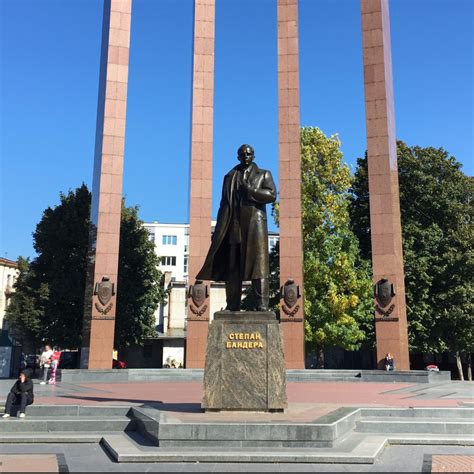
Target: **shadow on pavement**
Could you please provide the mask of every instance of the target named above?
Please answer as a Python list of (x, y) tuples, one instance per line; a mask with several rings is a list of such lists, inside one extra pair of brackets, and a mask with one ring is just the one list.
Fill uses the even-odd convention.
[(60, 397), (75, 400), (79, 400), (103, 402), (118, 402), (142, 405), (145, 407), (154, 408), (163, 411), (190, 413), (201, 413), (202, 411), (200, 403), (167, 403), (157, 400), (152, 400), (130, 399), (115, 397), (102, 397), (84, 396), (64, 395)]

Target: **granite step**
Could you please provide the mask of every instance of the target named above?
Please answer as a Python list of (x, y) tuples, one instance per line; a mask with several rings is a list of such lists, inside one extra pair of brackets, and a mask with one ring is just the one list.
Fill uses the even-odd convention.
[(57, 432), (47, 433), (0, 433), (0, 444), (26, 444), (35, 443), (39, 444), (82, 443), (100, 443), (115, 461), (124, 463), (135, 462), (224, 462), (247, 463), (327, 463), (350, 464), (373, 464), (387, 444), (462, 446), (474, 446), (474, 436), (460, 435), (395, 434), (387, 436), (373, 436), (360, 433), (353, 433), (337, 443), (333, 448), (295, 448), (287, 449), (251, 448), (240, 449), (212, 448), (204, 451), (198, 448), (160, 448), (150, 445), (149, 441), (135, 432), (109, 432), (102, 435), (88, 432)]
[[(83, 416), (98, 416), (102, 418), (109, 416), (126, 416), (130, 411), (130, 406), (126, 405), (115, 406), (107, 405), (96, 406), (94, 405), (46, 405), (34, 404), (27, 407), (26, 412), (28, 416), (43, 417)], [(0, 409), (0, 415), (3, 415), (5, 406), (1, 404)]]
[(417, 418), (399, 417), (364, 417), (357, 422), (355, 432), (390, 434), (388, 433), (414, 433), (441, 434), (474, 435), (474, 423), (471, 421), (462, 421), (458, 418), (442, 418), (438, 419), (418, 417)]
[[(96, 444), (102, 442), (103, 434), (91, 432), (67, 431), (53, 431), (55, 432), (41, 433), (27, 433), (23, 432), (11, 433), (0, 433), (0, 444), (51, 444), (66, 443), (66, 444), (81, 443)], [(115, 432), (116, 435), (122, 432)]]
[(367, 435), (360, 433), (354, 433), (339, 442), (332, 448), (215, 448), (202, 449), (185, 447), (179, 448), (160, 448), (147, 445), (147, 440), (134, 433), (104, 434), (102, 445), (115, 461), (126, 463), (155, 462), (159, 463), (180, 462), (225, 463), (296, 463), (367, 464), (373, 464), (386, 446), (390, 444), (419, 445), (474, 446), (474, 436), (409, 434), (383, 436), (379, 435)]
[(113, 431), (123, 431), (135, 429), (135, 421), (123, 416), (104, 416), (100, 417), (96, 416), (83, 416), (39, 417), (28, 415), (26, 418), (22, 418), (12, 417), (0, 420), (0, 434), (27, 432), (33, 434), (58, 431), (65, 432), (77, 431), (101, 433)]
[(332, 446), (337, 440), (353, 430), (360, 415), (358, 408), (350, 407), (342, 407), (321, 417), (314, 422), (305, 423), (289, 422), (230, 422), (226, 423), (205, 421), (199, 422), (184, 422), (175, 419), (156, 409), (133, 407), (130, 416), (136, 420), (137, 431), (161, 447), (188, 447), (192, 448), (201, 447), (239, 448), (264, 447), (272, 448), (283, 447), (311, 447)]
[(205, 450), (187, 447), (179, 448), (160, 448), (140, 445), (140, 439), (134, 434), (134, 440), (125, 433), (105, 435), (102, 440), (102, 444), (116, 462), (153, 462), (162, 463), (176, 462), (225, 463), (331, 463), (372, 464), (385, 446), (385, 437), (365, 437), (359, 442), (355, 443), (355, 447), (351, 450), (324, 448), (238, 448), (209, 448)]
[(460, 421), (469, 421), (474, 422), (474, 408), (465, 407), (453, 408), (427, 407), (421, 407), (419, 408), (361, 408), (361, 416), (365, 418), (368, 417), (389, 417), (414, 419), (423, 418), (425, 419), (430, 418), (434, 420), (447, 418), (452, 419), (456, 419)]
[[(321, 381), (388, 382), (429, 383), (445, 382), (450, 380), (450, 371), (431, 372), (426, 370), (406, 371), (396, 371), (388, 372), (383, 370), (335, 369), (292, 369), (286, 371), (287, 382)], [(71, 383), (91, 382), (114, 383), (141, 381), (203, 381), (203, 369), (157, 369), (109, 369), (99, 370), (77, 369), (66, 369), (58, 371), (58, 380)]]

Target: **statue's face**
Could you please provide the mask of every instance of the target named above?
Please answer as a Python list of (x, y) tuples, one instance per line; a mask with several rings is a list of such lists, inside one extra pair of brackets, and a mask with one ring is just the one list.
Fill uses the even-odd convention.
[(239, 151), (238, 158), (242, 165), (247, 166), (252, 162), (254, 158), (254, 154), (251, 148), (247, 147)]

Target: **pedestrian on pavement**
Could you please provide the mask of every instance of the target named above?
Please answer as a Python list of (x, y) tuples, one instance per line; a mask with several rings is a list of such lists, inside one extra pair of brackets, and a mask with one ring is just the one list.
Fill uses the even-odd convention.
[(57, 369), (59, 365), (61, 354), (61, 353), (56, 347), (51, 357), (51, 377), (48, 382), (50, 384), (56, 384), (56, 379)]
[(19, 416), (20, 418), (24, 418), (25, 414), (26, 406), (30, 405), (34, 402), (33, 383), (27, 371), (22, 371), (20, 374), (18, 379), (11, 389), (7, 397), (3, 418), (7, 418), (11, 416), (13, 405), (20, 405)]
[(26, 369), (27, 367), (27, 362), (26, 355), (22, 352), (20, 356), (20, 372)]
[(40, 367), (43, 369), (42, 380), (40, 383), (42, 385), (46, 384), (46, 383), (48, 379), (48, 375), (49, 369), (51, 365), (51, 358), (53, 354), (53, 352), (50, 345), (46, 344), (44, 350), (40, 357)]

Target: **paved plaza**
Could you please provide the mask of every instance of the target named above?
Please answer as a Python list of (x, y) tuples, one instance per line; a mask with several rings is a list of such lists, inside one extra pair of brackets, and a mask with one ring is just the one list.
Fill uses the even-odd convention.
[[(472, 422), (473, 392), (472, 384), (468, 382), (448, 382), (428, 384), (329, 382), (288, 382), (289, 409), (284, 413), (202, 413), (200, 407), (202, 388), (202, 381), (169, 381), (110, 383), (59, 383), (55, 386), (39, 385), (35, 380), (35, 403), (25, 421), (34, 424), (43, 418), (37, 416), (37, 410), (48, 409), (49, 418), (65, 419), (63, 410), (72, 405), (82, 406), (86, 409), (109, 410), (150, 407), (161, 412), (164, 420), (178, 423), (223, 424), (229, 423), (292, 424), (322, 422), (340, 411), (363, 406), (370, 410), (391, 408), (395, 410), (419, 409), (466, 409), (466, 421)], [(54, 439), (54, 435), (46, 442), (7, 441), (10, 434), (4, 432), (5, 427), (14, 423), (21, 427), (24, 420), (13, 419), (0, 420), (0, 460), (2, 471), (19, 472), (67, 472), (96, 471), (206, 472), (253, 471), (360, 472), (471, 472), (474, 458), (474, 446), (467, 445), (424, 444), (430, 435), (412, 438), (407, 444), (395, 444), (387, 443), (371, 463), (337, 463), (237, 462), (199, 462), (127, 462), (117, 462), (99, 439), (85, 438), (80, 442), (72, 441), (73, 435)], [(130, 434), (127, 442), (132, 443), (136, 452), (143, 453), (155, 448), (137, 435)], [(12, 380), (1, 380), (0, 385), (0, 400), (4, 402)], [(238, 448), (234, 453), (258, 452), (258, 448)], [(198, 449), (201, 453), (217, 451), (207, 447), (182, 449), (189, 450)], [(115, 449), (121, 444), (117, 434), (109, 433), (109, 440), (118, 439)], [(318, 453), (328, 449), (315, 447), (311, 452)], [(357, 433), (361, 441), (366, 433)], [(457, 435), (448, 435), (451, 443)], [(467, 438), (460, 434), (460, 440)], [(304, 448), (290, 448), (296, 451)]]
[[(78, 445), (68, 444), (48, 445), (22, 445), (12, 446), (0, 445), (0, 462), (5, 457), (5, 453), (28, 453), (33, 456), (41, 453), (48, 456), (48, 462), (52, 453), (57, 455), (57, 470), (52, 472), (71, 472), (200, 472), (473, 472), (474, 448), (458, 447), (418, 446), (391, 446), (386, 449), (373, 465), (321, 464), (269, 464), (227, 463), (137, 463), (117, 464), (110, 460), (99, 444)], [(449, 458), (449, 470), (441, 470), (443, 459)], [(466, 468), (466, 464), (470, 470), (452, 470), (457, 466)], [(25, 466), (29, 467), (32, 465), (25, 460)], [(437, 470), (432, 469), (434, 459)], [(21, 461), (17, 455), (16, 462)]]
[[(333, 409), (343, 406), (429, 407), (456, 407), (474, 402), (474, 388), (472, 383), (453, 381), (433, 384), (385, 383), (374, 383), (332, 382), (319, 381), (317, 382), (287, 382), (287, 392), (291, 412), (300, 412), (295, 408), (304, 405), (312, 408)], [(163, 404), (169, 410), (190, 413), (199, 413), (202, 395), (202, 381), (170, 381), (111, 383), (68, 383), (60, 382), (56, 385), (41, 385), (35, 381), (34, 390), (36, 404), (109, 404), (113, 405), (122, 404), (130, 405), (151, 404)], [(13, 382), (9, 380), (0, 380), (0, 400), (4, 400)]]

